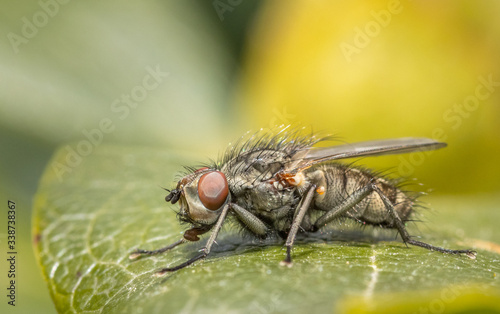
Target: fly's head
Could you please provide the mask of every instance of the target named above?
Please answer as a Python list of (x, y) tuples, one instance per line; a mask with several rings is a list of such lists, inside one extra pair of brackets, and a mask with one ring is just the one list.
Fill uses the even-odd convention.
[(221, 171), (205, 167), (183, 177), (178, 183), (176, 188), (171, 190), (169, 194), (166, 196), (165, 200), (174, 204), (179, 201), (180, 207), (179, 215), (181, 220), (189, 222), (197, 226), (206, 226), (213, 225), (219, 216), (223, 208), (230, 200), (230, 196), (229, 189), (226, 177)]

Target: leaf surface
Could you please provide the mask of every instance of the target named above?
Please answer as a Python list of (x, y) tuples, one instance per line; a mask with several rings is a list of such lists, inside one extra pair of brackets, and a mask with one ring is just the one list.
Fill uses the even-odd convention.
[[(471, 207), (479, 204), (473, 200), (460, 202), (452, 199), (436, 199), (440, 211), (425, 214), (429, 222), (416, 228), (410, 225), (410, 233), (422, 236), (423, 241), (450, 248), (477, 246), (478, 256), (476, 260), (461, 256), (450, 256), (416, 247), (407, 247), (399, 240), (394, 240), (395, 232), (367, 229), (363, 231), (356, 226), (346, 227), (342, 224), (308, 237), (300, 237), (293, 251), (294, 263), (292, 268), (280, 267), (279, 263), (284, 257), (283, 242), (276, 240), (261, 241), (244, 238), (231, 225), (224, 226), (222, 233), (209, 257), (175, 273), (159, 278), (152, 276), (158, 268), (175, 265), (194, 255), (203, 245), (208, 236), (196, 243), (187, 244), (162, 255), (131, 261), (127, 255), (136, 248), (155, 249), (179, 240), (186, 226), (179, 225), (175, 213), (177, 207), (164, 202), (166, 192), (159, 187), (172, 187), (176, 174), (184, 164), (194, 164), (203, 160), (169, 151), (140, 147), (102, 145), (60, 177), (54, 167), (67, 164), (67, 151), (62, 149), (54, 156), (41, 181), (35, 202), (34, 231), (38, 258), (57, 309), (61, 312), (113, 312), (176, 313), (237, 312), (278, 313), (331, 312), (336, 308), (345, 311), (388, 309), (388, 302), (376, 302), (392, 298), (395, 292), (402, 307), (429, 302), (429, 291), (440, 291), (456, 286), (472, 286), (486, 294), (498, 297), (500, 256), (498, 246), (500, 235), (494, 224), (500, 217), (491, 198), (482, 201), (473, 216)], [(458, 293), (468, 293), (466, 287)], [(457, 296), (452, 302), (461, 302)]]

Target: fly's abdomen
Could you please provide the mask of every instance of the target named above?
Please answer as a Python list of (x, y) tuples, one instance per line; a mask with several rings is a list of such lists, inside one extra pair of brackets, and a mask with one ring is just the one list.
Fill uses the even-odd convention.
[[(408, 220), (412, 210), (412, 200), (392, 183), (384, 178), (377, 177), (365, 170), (355, 168), (351, 168), (344, 165), (332, 163), (315, 167), (312, 171), (322, 171), (326, 182), (326, 191), (321, 197), (317, 197), (314, 204), (317, 209), (324, 211), (330, 210), (339, 205), (351, 194), (370, 183), (375, 176), (375, 182), (379, 188), (392, 203), (400, 218), (404, 221)], [(373, 191), (345, 214), (345, 216), (370, 224), (380, 225), (389, 227), (393, 226), (393, 221), (378, 193)]]

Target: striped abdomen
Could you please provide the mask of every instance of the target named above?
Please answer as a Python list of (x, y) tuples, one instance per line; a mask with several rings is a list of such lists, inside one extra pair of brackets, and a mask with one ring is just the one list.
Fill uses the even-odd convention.
[[(319, 197), (316, 197), (314, 205), (316, 209), (327, 211), (332, 209), (343, 202), (349, 195), (368, 184), (372, 178), (376, 178), (375, 182), (379, 188), (384, 194), (393, 204), (397, 213), (403, 222), (408, 220), (412, 210), (413, 202), (411, 198), (395, 186), (391, 181), (375, 175), (366, 170), (349, 167), (341, 164), (331, 163), (312, 167), (309, 171), (322, 171), (326, 182), (326, 190), (324, 194)], [(373, 224), (388, 227), (393, 227), (393, 221), (380, 197), (376, 191), (372, 192), (346, 213), (344, 216), (355, 219), (368, 224)]]

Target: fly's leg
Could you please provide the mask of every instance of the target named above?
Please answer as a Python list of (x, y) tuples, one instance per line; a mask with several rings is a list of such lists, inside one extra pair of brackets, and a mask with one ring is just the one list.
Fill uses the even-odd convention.
[(183, 238), (181, 238), (181, 239), (172, 244), (156, 250), (146, 250), (138, 249), (133, 252), (129, 255), (129, 259), (134, 260), (142, 256), (147, 255), (154, 255), (162, 253), (172, 249), (177, 246), (188, 241)]
[(210, 252), (210, 250), (221, 228), (230, 206), (229, 204), (226, 204), (223, 209), (215, 225), (212, 230), (213, 230), (204, 248), (201, 249), (201, 254), (194, 257), (183, 263), (176, 266), (167, 268), (163, 268), (159, 270), (154, 274), (157, 276), (161, 276), (168, 272), (173, 272), (179, 270), (192, 264), (198, 260), (206, 257)]
[(315, 193), (316, 185), (312, 185), (309, 189), (306, 195), (303, 199), (301, 203), (299, 204), (298, 209), (295, 213), (294, 217), (285, 245), (287, 249), (286, 258), (280, 264), (286, 266), (291, 267), (292, 263), (291, 258), (291, 249), (297, 233), (301, 223), (311, 203), (314, 193)]
[(316, 231), (330, 222), (340, 217), (346, 213), (365, 198), (373, 191), (372, 185), (371, 183), (357, 190), (348, 196), (343, 202), (327, 212), (317, 219), (313, 226), (313, 231)]
[(236, 204), (231, 204), (231, 208), (241, 222), (251, 231), (255, 234), (262, 237), (266, 235), (268, 231), (268, 227), (257, 217), (242, 207)]
[(476, 252), (471, 250), (454, 250), (438, 247), (419, 241), (411, 239), (404, 225), (391, 202), (375, 184), (372, 184), (373, 190), (378, 193), (382, 200), (387, 210), (393, 219), (395, 226), (402, 238), (404, 242), (413, 245), (422, 247), (430, 250), (437, 251), (444, 253), (453, 254), (464, 254), (472, 259), (476, 259)]
[(343, 203), (342, 203), (318, 218), (313, 227), (313, 231), (317, 230), (321, 227), (341, 216), (346, 213), (371, 193), (374, 191), (380, 196), (387, 210), (393, 219), (395, 226), (402, 238), (404, 242), (410, 244), (445, 253), (454, 254), (465, 254), (470, 258), (474, 259), (476, 252), (469, 250), (452, 250), (434, 246), (423, 242), (411, 239), (404, 225), (391, 202), (376, 185), (372, 180), (369, 184), (357, 190), (346, 198)]
[(209, 229), (199, 228), (194, 227), (184, 232), (184, 237), (174, 243), (159, 249), (155, 250), (146, 250), (138, 249), (129, 255), (129, 259), (134, 260), (142, 256), (147, 255), (156, 255), (168, 251), (181, 244), (185, 243), (189, 241), (194, 242), (199, 240), (198, 236), (203, 234), (209, 231)]

